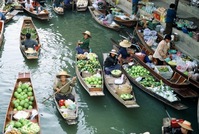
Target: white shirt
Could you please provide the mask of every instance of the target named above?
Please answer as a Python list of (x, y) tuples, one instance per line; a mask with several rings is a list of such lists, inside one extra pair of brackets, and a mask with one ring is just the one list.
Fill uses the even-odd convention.
[(153, 57), (158, 59), (162, 61), (164, 61), (163, 55), (164, 56), (166, 56), (168, 51), (170, 47), (170, 43), (166, 43), (165, 39), (164, 41), (163, 39), (158, 45), (158, 46), (155, 51), (153, 55)]

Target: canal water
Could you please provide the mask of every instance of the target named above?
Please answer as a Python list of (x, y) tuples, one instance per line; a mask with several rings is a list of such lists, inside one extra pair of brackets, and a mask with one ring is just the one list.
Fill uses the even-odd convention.
[(18, 72), (31, 72), (31, 76), (36, 94), (36, 97), (38, 102), (41, 119), (41, 132), (44, 134), (119, 134), (139, 134), (148, 131), (152, 134), (161, 134), (162, 118), (167, 117), (166, 109), (172, 117), (181, 118), (191, 121), (194, 130), (193, 134), (198, 134), (197, 121), (196, 100), (183, 100), (189, 107), (189, 109), (182, 111), (178, 111), (167, 106), (150, 96), (134, 86), (134, 90), (138, 104), (140, 105), (140, 108), (131, 109), (127, 109), (111, 96), (109, 92), (105, 89), (105, 97), (90, 97), (80, 84), (77, 81), (76, 89), (78, 96), (79, 113), (78, 124), (71, 126), (67, 125), (65, 121), (61, 117), (57, 111), (55, 105), (52, 100), (48, 101), (44, 104), (41, 103), (43, 99), (53, 93), (52, 89), (53, 83), (56, 73), (63, 69), (68, 71), (71, 75), (75, 76), (75, 64), (74, 60), (76, 41), (82, 38), (82, 32), (89, 30), (92, 35), (91, 43), (92, 51), (98, 54), (101, 62), (102, 62), (102, 53), (110, 51), (112, 47), (110, 43), (110, 38), (120, 39), (117, 32), (105, 28), (97, 24), (92, 18), (89, 12), (82, 13), (67, 11), (64, 16), (57, 16), (53, 11), (51, 15), (52, 19), (48, 22), (44, 22), (34, 19), (33, 20), (38, 30), (43, 47), (42, 48), (40, 57), (38, 61), (27, 61), (22, 55), (19, 48), (19, 39), (20, 29), (24, 15), (15, 16), (13, 21), (6, 25), (4, 33), (4, 41), (0, 53), (0, 130), (2, 130), (6, 112), (9, 101), (17, 76)]

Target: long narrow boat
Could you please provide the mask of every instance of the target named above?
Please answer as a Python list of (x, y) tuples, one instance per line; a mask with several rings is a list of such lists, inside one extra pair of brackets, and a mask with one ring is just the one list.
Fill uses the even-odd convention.
[(0, 20), (0, 48), (2, 45), (3, 39), (4, 25), (4, 21)]
[(102, 24), (104, 23), (100, 20), (99, 19), (100, 15), (103, 15), (103, 13), (98, 10), (97, 10), (92, 6), (90, 6), (88, 7), (91, 14), (94, 19), (101, 25), (107, 28), (117, 31), (118, 31), (122, 28), (120, 26), (116, 24), (111, 24), (110, 25)]
[[(88, 92), (90, 96), (104, 96), (104, 92), (103, 91), (104, 87), (103, 80), (102, 68), (101, 68), (98, 58), (95, 59), (95, 60), (97, 63), (99, 65), (97, 70), (95, 71), (98, 71), (98, 75), (99, 74), (101, 79), (101, 83), (99, 85), (101, 86), (97, 87), (96, 85), (90, 84), (87, 82), (86, 83), (86, 78), (94, 75), (89, 73), (88, 72), (87, 70), (85, 71), (80, 70), (80, 64), (78, 62), (82, 61), (80, 62), (82, 62), (81, 65), (82, 64), (81, 66), (88, 66), (86, 65), (91, 66), (87, 64), (92, 62), (89, 61), (89, 59), (79, 60), (76, 55), (76, 64), (75, 69), (77, 77), (79, 80), (79, 81), (85, 90)], [(89, 76), (86, 74), (87, 72), (89, 75)], [(89, 68), (91, 67), (86, 67)], [(85, 76), (84, 74), (85, 72)]]
[(122, 17), (116, 16), (114, 17), (114, 21), (119, 24), (122, 25), (129, 27), (131, 27), (137, 24), (137, 20), (135, 19), (131, 19), (129, 15), (127, 14), (125, 14), (125, 18), (120, 18)]
[[(14, 89), (12, 93), (8, 107), (6, 114), (5, 120), (4, 122), (3, 133), (5, 133), (6, 129), (10, 129), (8, 128), (7, 128), (10, 123), (14, 121), (15, 122), (17, 122), (16, 115), (17, 113), (23, 111), (23, 112), (27, 112), (31, 115), (30, 116), (26, 118), (31, 122), (36, 123), (40, 126), (40, 118), (39, 114), (38, 114), (31, 119), (31, 117), (34, 113), (32, 112), (36, 110), (38, 113), (38, 107), (34, 91), (33, 86), (31, 80), (31, 78), (30, 73), (19, 73), (15, 84)], [(21, 91), (18, 89), (22, 89), (24, 93), (26, 89), (27, 90), (29, 90), (26, 88), (30, 88), (31, 86), (32, 92), (32, 96), (27, 98), (29, 99), (28, 100), (33, 102), (29, 103), (31, 106), (32, 104), (31, 108), (24, 110), (26, 109), (24, 109), (17, 111), (15, 105), (16, 105), (15, 101), (20, 100), (20, 99), (15, 98), (18, 96), (15, 94), (22, 94), (18, 92)], [(23, 88), (24, 83), (25, 85), (29, 85), (29, 87)], [(30, 98), (32, 97), (33, 97), (31, 101)], [(40, 134), (40, 131), (37, 133)], [(24, 106), (22, 107), (25, 107), (25, 103)], [(23, 101), (22, 99), (21, 101)]]
[[(154, 49), (153, 49), (147, 45), (147, 44), (144, 39), (143, 34), (144, 33), (139, 32), (139, 30), (138, 25), (135, 29), (135, 31), (139, 39), (143, 45), (143, 46), (147, 52), (153, 55), (154, 51)], [(177, 69), (176, 68), (175, 66), (171, 66), (174, 71), (179, 74), (179, 78), (180, 77), (187, 80), (188, 81), (195, 87), (198, 89), (199, 89), (199, 81), (193, 80), (195, 79), (190, 78), (182, 72)], [(162, 35), (158, 33), (158, 39), (160, 42), (163, 38)], [(163, 62), (166, 64), (170, 66), (171, 65), (166, 62)], [(175, 47), (173, 48), (177, 50), (177, 48)]]
[[(130, 82), (126, 76), (125, 75), (123, 80), (125, 81), (123, 83), (119, 85), (114, 82), (116, 79), (120, 79), (121, 78), (116, 78), (111, 75), (109, 75), (105, 74), (105, 72), (103, 73), (104, 77), (104, 81), (107, 88), (112, 95), (122, 104), (126, 107), (129, 108), (136, 108), (140, 106), (137, 104), (135, 96), (134, 91), (131, 92), (131, 94), (133, 97), (132, 99), (128, 100), (122, 99), (120, 95), (117, 94), (117, 90), (116, 89), (120, 88), (118, 87), (123, 87), (127, 85), (128, 87), (132, 89), (133, 88)], [(103, 53), (103, 59), (105, 60), (108, 55), (108, 53)]]
[(88, 7), (88, 0), (77, 0), (76, 3), (76, 10), (79, 11), (86, 11)]
[(23, 22), (20, 35), (20, 48), (22, 53), (25, 57), (27, 59), (38, 59), (39, 57), (40, 51), (40, 47), (39, 50), (35, 51), (37, 50), (33, 50), (33, 52), (29, 53), (27, 53), (25, 49), (22, 45), (22, 43), (25, 39), (25, 34), (27, 33), (31, 33), (31, 38), (37, 41), (37, 43), (41, 45), (40, 42), (39, 36), (35, 26), (33, 22), (31, 17), (25, 17), (23, 21)]
[[(173, 74), (171, 78), (170, 79), (166, 79), (162, 76), (153, 70), (152, 68), (145, 64), (145, 63), (135, 56), (132, 57), (138, 62), (138, 63), (149, 71), (150, 71), (151, 74), (158, 79), (164, 81), (162, 82), (171, 87), (172, 87), (175, 92), (181, 96), (185, 98), (198, 97), (198, 93), (191, 89), (190, 87), (190, 83), (184, 78), (176, 72), (173, 72)], [(118, 49), (119, 47), (118, 43), (112, 39), (111, 40), (111, 41), (113, 45), (114, 48)], [(141, 48), (141, 50), (146, 52), (148, 55), (148, 51), (145, 50), (147, 49), (144, 49), (143, 45), (141, 45), (138, 43), (139, 48)]]
[(6, 14), (6, 17), (5, 24), (11, 21), (15, 15), (16, 16), (20, 11), (18, 10), (14, 10)]
[(32, 11), (32, 12), (27, 9), (24, 7), (23, 6), (24, 12), (25, 12), (31, 16), (32, 17), (42, 20), (49, 20), (50, 19), (49, 15), (49, 11), (45, 9), (39, 13), (36, 12), (36, 10)]
[[(60, 106), (59, 106), (57, 101), (56, 100), (54, 95), (54, 98), (53, 98), (57, 109), (60, 114), (65, 121), (66, 119), (66, 121), (68, 125), (72, 125), (77, 123), (78, 114), (78, 110), (77, 95), (75, 90), (73, 87), (72, 94), (74, 97), (75, 99), (75, 103), (74, 101), (75, 108), (71, 110), (72, 109), (66, 108), (60, 108)], [(58, 81), (57, 77), (55, 83), (59, 82)]]
[(60, 7), (56, 8), (54, 6), (52, 7), (54, 12), (59, 15), (64, 15), (64, 8)]

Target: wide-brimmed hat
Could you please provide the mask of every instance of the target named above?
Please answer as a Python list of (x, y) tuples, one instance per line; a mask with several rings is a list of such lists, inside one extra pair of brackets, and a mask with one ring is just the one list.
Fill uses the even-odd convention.
[(86, 31), (81, 34), (85, 34), (89, 36), (90, 37), (91, 37), (91, 33), (88, 31)]
[(32, 53), (35, 53), (36, 51), (32, 48), (28, 48), (25, 52), (26, 53), (30, 53), (28, 54)]
[(118, 55), (116, 50), (114, 49), (113, 49), (109, 52), (116, 55)]
[(182, 122), (184, 123), (178, 123), (181, 127), (191, 131), (193, 131), (192, 126), (191, 128), (191, 123), (190, 122), (185, 120), (185, 121)]
[(55, 76), (58, 78), (60, 78), (62, 76), (66, 76), (66, 78), (72, 77), (65, 71), (61, 71), (60, 73)]
[(122, 41), (118, 44), (122, 47), (127, 48), (131, 46), (131, 44), (128, 40), (124, 40)]

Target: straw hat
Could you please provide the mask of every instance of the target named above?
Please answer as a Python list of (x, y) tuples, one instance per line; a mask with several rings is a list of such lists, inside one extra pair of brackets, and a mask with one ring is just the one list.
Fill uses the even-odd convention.
[(118, 44), (122, 47), (127, 48), (131, 46), (131, 44), (128, 40), (124, 40), (122, 41)]
[(178, 123), (181, 127), (191, 131), (193, 131), (192, 126), (191, 128), (191, 123), (190, 122), (185, 120), (185, 121), (182, 122), (184, 123)]
[(90, 37), (91, 37), (91, 33), (88, 31), (86, 31), (81, 34), (85, 34), (89, 36)]
[(29, 48), (24, 52), (27, 53), (35, 53), (35, 50), (33, 48)]
[(113, 49), (109, 52), (116, 55), (118, 55), (115, 49)]
[(66, 76), (66, 78), (72, 77), (65, 71), (61, 71), (58, 75), (55, 76), (58, 78), (60, 78), (62, 76)]

